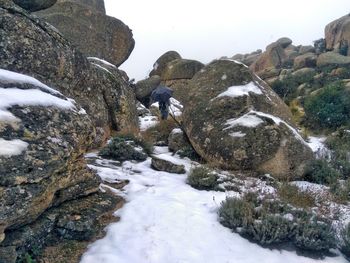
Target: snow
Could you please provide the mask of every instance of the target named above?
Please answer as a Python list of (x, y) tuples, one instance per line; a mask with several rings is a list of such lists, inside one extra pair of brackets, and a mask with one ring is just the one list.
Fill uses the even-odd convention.
[(155, 70), (157, 70), (159, 66), (159, 64), (158, 63), (154, 63), (153, 68)]
[(172, 135), (179, 134), (183, 134), (183, 131), (179, 128), (174, 128), (171, 132)]
[(254, 111), (250, 111), (250, 113), (255, 114), (259, 116), (266, 117), (271, 119), (278, 125), (280, 125), (282, 123), (286, 125), (292, 132), (294, 134), (295, 138), (302, 142), (304, 145), (309, 146), (304, 140), (300, 134), (298, 133), (296, 129), (295, 129), (290, 125), (286, 122), (279, 118), (275, 116), (261, 112)]
[(330, 159), (332, 154), (330, 150), (326, 147), (325, 143), (324, 143), (327, 138), (325, 137), (321, 137), (309, 136), (308, 139), (308, 144), (309, 146), (315, 154), (317, 158), (323, 158)]
[(51, 93), (52, 94), (62, 94), (56, 90), (51, 88), (34, 78), (29, 76), (11, 71), (0, 69), (0, 78), (1, 82), (16, 83), (25, 84), (29, 84), (40, 87), (41, 88)]
[(240, 138), (245, 136), (247, 134), (240, 132), (242, 131), (237, 131), (239, 132), (232, 132), (228, 134), (232, 137), (236, 137)]
[(254, 93), (259, 95), (263, 93), (262, 92), (260, 88), (253, 82), (249, 82), (248, 84), (239, 86), (232, 86), (230, 87), (225, 91), (221, 93), (217, 96), (214, 99), (227, 96), (230, 97), (238, 97), (246, 95), (247, 95), (248, 97), (249, 93)]
[(87, 57), (89, 60), (93, 60), (98, 61), (107, 66), (114, 67), (112, 68), (117, 68), (116, 66), (109, 62), (105, 60), (95, 57)]
[(9, 88), (5, 89), (0, 87), (0, 121), (18, 121), (20, 120), (6, 109), (15, 105), (24, 106), (54, 106), (63, 109), (75, 109), (74, 104), (69, 100), (65, 100), (54, 96), (37, 89), (26, 89), (26, 90), (15, 88)]
[(257, 126), (264, 122), (263, 120), (262, 120), (258, 117), (254, 115), (251, 115), (249, 111), (248, 113), (238, 118), (230, 119), (227, 120), (225, 124), (225, 125), (229, 127), (224, 128), (224, 130), (230, 129), (237, 126), (241, 126), (248, 127), (252, 128)]
[[(319, 260), (298, 256), (295, 252), (289, 251), (263, 248), (256, 244), (251, 243), (223, 226), (217, 221), (217, 212), (220, 202), (226, 199), (228, 192), (200, 191), (192, 188), (185, 183), (187, 176), (157, 171), (150, 168), (151, 160), (140, 163), (124, 162), (121, 167), (111, 165), (107, 167), (100, 167), (96, 165), (90, 165), (102, 178), (116, 181), (130, 179), (130, 183), (123, 188), (122, 192), (128, 202), (114, 214), (120, 217), (120, 221), (109, 225), (106, 236), (89, 246), (88, 250), (81, 259), (81, 263), (127, 263), (131, 262), (140, 263), (201, 263), (205, 262), (222, 263), (308, 263), (321, 262), (336, 263), (347, 262), (342, 256), (332, 257), (327, 257), (323, 260)], [(157, 152), (162, 152), (161, 157), (178, 158), (167, 151), (158, 146)], [(178, 160), (185, 165), (187, 171), (194, 164), (187, 160)]]
[(221, 78), (221, 80), (226, 80), (227, 79), (227, 75), (225, 73)]
[(152, 127), (156, 126), (159, 122), (158, 117), (156, 116), (147, 116), (143, 117), (139, 117), (139, 123), (140, 131), (144, 131)]
[[(172, 115), (176, 117), (182, 115), (183, 106), (179, 101), (174, 98), (170, 98), (169, 101), (170, 101), (169, 112)], [(156, 102), (151, 105), (152, 106), (158, 108), (159, 108), (159, 104), (160, 103)]]
[(19, 155), (28, 148), (28, 143), (18, 139), (11, 140), (7, 140), (0, 138), (0, 156), (11, 157), (9, 156)]
[(95, 63), (91, 63), (91, 64), (100, 69), (101, 69), (110, 74), (112, 74), (108, 69), (100, 65)]

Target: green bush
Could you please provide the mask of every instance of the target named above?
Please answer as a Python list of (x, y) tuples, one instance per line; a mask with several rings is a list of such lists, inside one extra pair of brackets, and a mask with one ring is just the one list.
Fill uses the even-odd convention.
[(350, 257), (350, 222), (343, 230), (341, 233), (341, 235), (343, 242), (340, 249), (341, 249), (342, 253), (343, 253), (348, 257)]
[(203, 166), (198, 166), (198, 167), (191, 169), (186, 182), (194, 188), (201, 190), (211, 190), (215, 188), (216, 185), (217, 187), (218, 181), (217, 183), (218, 178), (216, 174), (214, 173), (209, 169)]
[(247, 238), (255, 241), (263, 245), (275, 245), (285, 243), (296, 244), (294, 245), (304, 250), (321, 251), (327, 251), (332, 248), (335, 248), (335, 236), (331, 229), (331, 224), (327, 222), (322, 222), (316, 221), (313, 214), (302, 209), (296, 209), (289, 205), (278, 200), (260, 200), (244, 196), (242, 199), (229, 197), (221, 205), (218, 212), (218, 216), (220, 223)]
[(103, 157), (109, 158), (120, 161), (133, 160), (139, 161), (143, 161), (147, 159), (147, 155), (141, 151), (140, 151), (134, 148), (138, 145), (133, 141), (128, 140), (128, 138), (122, 137), (115, 137), (113, 138), (112, 138), (108, 145), (99, 152), (99, 155)]
[(194, 161), (198, 161), (198, 162), (202, 161), (202, 159), (197, 153), (192, 146), (188, 146), (182, 149), (181, 149), (177, 152), (181, 158), (185, 158), (186, 157)]
[(349, 200), (350, 202), (350, 179), (347, 180), (343, 182), (338, 181), (330, 186), (330, 190), (334, 197), (335, 201), (341, 203), (346, 204)]
[(235, 231), (239, 228), (247, 228), (247, 226), (252, 224), (253, 221), (254, 205), (246, 200), (233, 197), (229, 197), (224, 200), (221, 205), (218, 212), (219, 218), (220, 223), (225, 226)]
[(333, 129), (349, 123), (350, 111), (350, 91), (346, 90), (341, 82), (337, 82), (327, 86), (315, 95), (306, 98), (304, 107), (306, 116), (306, 124), (314, 128), (329, 128)]
[(336, 169), (342, 174), (342, 178), (345, 179), (350, 178), (350, 164), (349, 160), (350, 158), (349, 154), (350, 144), (350, 134), (346, 128), (342, 128), (337, 130), (337, 131), (327, 138), (326, 143), (327, 147), (331, 150), (332, 150), (332, 156), (331, 160), (332, 166)]
[(336, 248), (336, 241), (335, 236), (329, 223), (321, 222), (313, 220), (299, 224), (295, 235), (294, 244), (298, 247), (305, 250), (320, 251), (328, 251), (329, 249)]
[(288, 241), (293, 237), (294, 233), (295, 225), (292, 221), (285, 218), (280, 215), (266, 215), (260, 220), (256, 220), (250, 225), (248, 227), (245, 233), (252, 237), (252, 239), (259, 242), (260, 244), (265, 245), (277, 244), (282, 243)]
[(335, 183), (340, 176), (339, 172), (332, 168), (326, 160), (322, 160), (321, 159), (317, 160), (314, 160), (309, 163), (305, 169), (304, 175), (304, 179), (307, 181), (320, 184), (324, 184), (329, 185)]

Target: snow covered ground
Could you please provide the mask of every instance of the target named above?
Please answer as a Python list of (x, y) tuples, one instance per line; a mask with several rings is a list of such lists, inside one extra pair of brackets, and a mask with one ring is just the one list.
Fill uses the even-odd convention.
[[(81, 263), (198, 263), (208, 262), (215, 263), (301, 263), (324, 262), (348, 262), (340, 256), (318, 260), (300, 256), (290, 251), (266, 249), (250, 242), (222, 226), (217, 219), (217, 209), (226, 196), (236, 194), (232, 192), (199, 191), (186, 184), (186, 175), (179, 175), (156, 171), (150, 168), (151, 162), (150, 158), (140, 163), (125, 162), (120, 166), (115, 166), (113, 161), (99, 159), (90, 167), (96, 170), (102, 179), (110, 182), (128, 179), (130, 183), (123, 188), (123, 194), (127, 201), (123, 208), (117, 211), (116, 215), (120, 217), (120, 222), (109, 225), (106, 236), (92, 244), (82, 258)], [(185, 165), (187, 172), (195, 164), (172, 155), (165, 147), (156, 147), (156, 155)], [(89, 154), (86, 158), (97, 158), (95, 154)]]

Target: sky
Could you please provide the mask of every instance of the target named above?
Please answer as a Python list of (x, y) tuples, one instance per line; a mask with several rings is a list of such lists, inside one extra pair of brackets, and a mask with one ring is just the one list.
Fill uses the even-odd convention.
[(324, 28), (330, 22), (345, 15), (350, 13), (350, 0), (294, 0), (290, 1), (270, 0), (180, 0), (173, 1), (165, 0), (129, 0), (125, 1), (105, 0), (107, 14), (123, 21), (132, 30), (135, 41), (135, 47), (127, 61), (119, 67), (126, 71), (130, 78), (138, 80), (146, 78), (152, 69), (154, 63), (161, 55), (170, 50), (175, 50), (184, 58), (197, 60), (203, 63), (207, 63), (223, 56), (231, 57), (238, 53), (249, 53), (259, 49), (265, 50), (267, 45), (282, 37), (288, 37), (292, 39), (294, 45), (312, 45), (314, 40), (324, 37)]

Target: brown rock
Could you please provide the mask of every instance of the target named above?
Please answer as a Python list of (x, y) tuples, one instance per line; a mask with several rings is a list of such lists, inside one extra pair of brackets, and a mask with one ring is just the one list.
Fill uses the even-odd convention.
[(335, 52), (327, 52), (319, 55), (317, 59), (317, 65), (318, 67), (329, 66), (350, 66), (350, 57), (346, 56), (343, 56)]
[(204, 67), (204, 64), (194, 60), (182, 59), (175, 59), (168, 63), (161, 75), (161, 79), (164, 81), (165, 80), (190, 79), (198, 72), (198, 71)]
[(342, 53), (342, 55), (346, 55), (349, 56), (350, 54), (350, 49), (348, 48), (350, 44), (350, 15), (348, 14), (328, 24), (325, 28), (325, 34), (326, 46), (327, 50), (333, 50), (337, 53)]
[(156, 75), (161, 76), (164, 71), (165, 70), (168, 63), (176, 59), (181, 59), (181, 57), (179, 53), (175, 51), (168, 51), (158, 58), (156, 62), (154, 63), (153, 68), (149, 75), (150, 76)]
[(121, 65), (130, 55), (134, 47), (135, 43), (130, 29), (121, 21), (115, 18), (107, 16), (103, 13), (97, 11), (92, 7), (85, 4), (86, 1), (60, 1), (50, 8), (34, 13), (45, 20), (57, 28), (67, 39), (73, 43), (87, 56), (98, 57), (109, 61), (117, 66)]
[[(311, 150), (305, 143), (296, 130), (291, 119), (291, 114), (288, 108), (266, 83), (262, 82), (244, 66), (228, 60), (220, 60), (211, 63), (196, 74), (189, 84), (189, 99), (183, 114), (183, 122), (186, 133), (193, 147), (200, 156), (210, 163), (222, 168), (259, 173), (269, 173), (278, 177), (289, 177), (296, 178), (301, 176), (307, 161), (313, 158)], [(234, 96), (218, 96), (229, 88)], [(225, 73), (226, 77), (222, 78)]]
[(151, 164), (152, 168), (153, 168), (159, 171), (164, 171), (169, 173), (173, 173), (182, 174), (186, 173), (186, 171), (184, 165), (175, 164), (167, 160), (163, 159), (153, 156), (152, 159)]
[(316, 67), (317, 57), (315, 53), (308, 53), (298, 56), (294, 59), (294, 63), (293, 67), (294, 69), (298, 69), (306, 67)]

